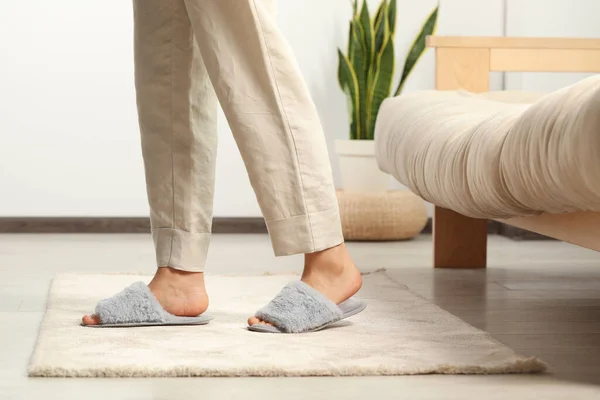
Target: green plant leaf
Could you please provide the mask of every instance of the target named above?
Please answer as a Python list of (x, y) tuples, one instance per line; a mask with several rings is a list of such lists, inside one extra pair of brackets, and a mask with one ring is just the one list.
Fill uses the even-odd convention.
[(385, 35), (389, 33), (389, 28), (386, 28), (386, 24), (388, 23), (387, 12), (387, 0), (383, 0), (380, 7), (377, 12), (374, 26), (375, 38), (375, 54), (377, 55), (381, 50), (385, 40)]
[(399, 95), (401, 92), (405, 82), (408, 77), (417, 63), (419, 59), (426, 49), (426, 37), (433, 34), (436, 30), (439, 4), (428, 17), (414, 41), (408, 53), (404, 66), (400, 81), (394, 95), (395, 96)]
[(367, 128), (366, 139), (373, 140), (374, 138), (375, 124), (380, 107), (385, 98), (390, 97), (391, 88), (394, 72), (395, 61), (394, 57), (394, 42), (392, 36), (388, 34), (386, 37), (387, 39), (384, 44), (381, 52), (379, 53), (375, 63), (376, 70), (370, 89), (367, 114)]
[(395, 34), (395, 30), (397, 17), (396, 15), (397, 11), (397, 1), (395, 0), (390, 0), (390, 1), (387, 12), (388, 12), (388, 18), (389, 28), (392, 36)]
[(357, 13), (357, 1), (359, 0), (351, 0), (353, 12), (353, 16), (355, 16)]
[[(375, 27), (378, 25), (383, 14), (384, 8), (388, 7), (387, 6), (387, 0), (382, 0), (382, 1), (376, 12), (373, 25)], [(374, 30), (377, 31), (377, 29)]]
[(361, 137), (360, 127), (361, 123), (360, 118), (360, 107), (358, 83), (355, 72), (349, 59), (338, 49), (338, 57), (339, 61), (338, 72), (338, 80), (342, 89), (347, 96), (348, 100), (349, 113), (351, 122), (350, 125), (350, 139), (360, 139)]
[(369, 57), (367, 59), (367, 70), (369, 69), (374, 60), (375, 55), (374, 48), (374, 30), (372, 25), (368, 8), (366, 0), (364, 1), (360, 12), (359, 19), (360, 25), (362, 32), (366, 51)]
[(367, 90), (369, 70), (367, 66), (368, 56), (366, 49), (360, 35), (359, 22), (355, 20), (354, 22), (355, 26), (353, 30), (353, 35), (350, 39), (352, 43), (352, 58), (350, 58), (350, 62), (353, 68), (357, 80), (359, 108), (359, 118), (358, 122), (359, 132), (363, 134), (366, 132), (366, 126), (367, 120), (366, 116), (367, 104)]

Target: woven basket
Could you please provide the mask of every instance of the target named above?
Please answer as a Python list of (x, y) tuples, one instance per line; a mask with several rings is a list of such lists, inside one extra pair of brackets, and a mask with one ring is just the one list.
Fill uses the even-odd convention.
[(371, 193), (350, 192), (338, 191), (337, 194), (340, 210), (344, 239), (349, 240), (376, 241), (391, 240), (399, 240), (411, 238), (419, 234), (427, 223), (427, 211), (424, 200), (409, 191), (395, 191)]

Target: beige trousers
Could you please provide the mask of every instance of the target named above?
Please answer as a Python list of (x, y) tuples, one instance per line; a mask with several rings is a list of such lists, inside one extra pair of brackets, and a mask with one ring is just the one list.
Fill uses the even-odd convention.
[(135, 32), (135, 76), (139, 119), (153, 237), (155, 243), (158, 266), (167, 266), (188, 271), (204, 271), (211, 231), (217, 138), (216, 121), (218, 99), (224, 111), (243, 159), (267, 225), (275, 254), (279, 256), (323, 250), (343, 242), (340, 220), (324, 134), (314, 105), (289, 47), (275, 23), (275, 0), (134, 0)]

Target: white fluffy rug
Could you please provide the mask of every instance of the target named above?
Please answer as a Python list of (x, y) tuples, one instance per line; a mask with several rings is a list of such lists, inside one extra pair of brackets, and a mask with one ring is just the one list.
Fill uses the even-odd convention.
[(29, 376), (54, 377), (254, 376), (367, 375), (515, 373), (538, 372), (544, 370), (544, 364), (535, 358), (524, 358), (491, 338), (488, 334), (475, 328), (411, 292), (379, 272), (364, 277), (364, 286), (358, 296), (368, 300), (369, 306), (364, 312), (331, 328), (319, 332), (295, 335), (253, 333), (245, 329), (246, 318), (273, 297), (283, 285), (297, 276), (206, 276), (211, 300), (210, 312), (216, 317), (209, 325), (192, 327), (159, 327), (96, 329), (81, 327), (79, 322), (82, 315), (92, 311), (97, 300), (112, 295), (136, 280), (148, 281), (149, 277), (130, 275), (60, 275), (55, 278), (50, 291), (47, 309), (29, 368)]

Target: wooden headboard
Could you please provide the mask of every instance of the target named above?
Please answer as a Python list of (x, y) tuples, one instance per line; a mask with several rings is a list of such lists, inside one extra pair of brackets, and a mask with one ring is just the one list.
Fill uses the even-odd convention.
[(435, 49), (436, 59), (436, 89), (443, 90), (463, 89), (475, 92), (489, 91), (489, 72), (600, 72), (600, 39), (488, 37), (457, 37), (429, 36), (426, 45)]

